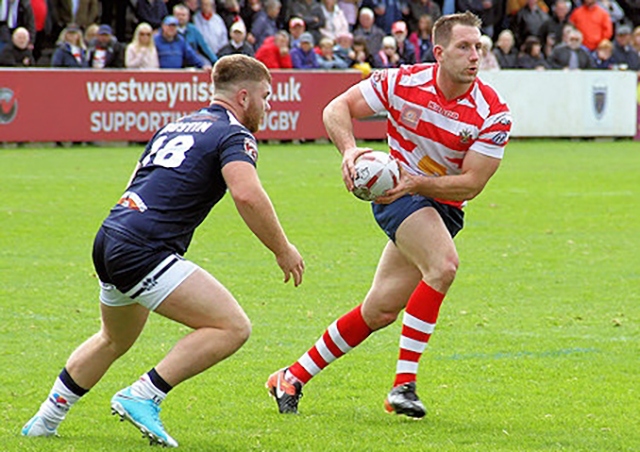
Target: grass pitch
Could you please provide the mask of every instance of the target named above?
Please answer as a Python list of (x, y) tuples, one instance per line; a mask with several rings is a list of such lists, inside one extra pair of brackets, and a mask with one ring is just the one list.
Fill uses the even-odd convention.
[[(209, 270), (234, 293), (254, 323), (253, 337), (235, 356), (176, 388), (163, 405), (163, 422), (185, 451), (640, 451), (640, 150), (634, 142), (514, 141), (509, 146), (502, 166), (483, 194), (466, 207), (466, 227), (456, 240), (461, 260), (459, 275), (442, 308), (439, 323), (421, 365), (418, 380), (420, 394), (430, 413), (419, 423), (383, 413), (382, 402), (393, 380), (400, 322), (378, 333), (322, 373), (305, 388), (298, 416), (280, 416), (262, 384), (271, 372), (291, 363), (312, 345), (328, 324), (359, 302), (367, 291), (385, 238), (372, 219), (369, 206), (348, 194), (341, 184), (338, 153), (329, 145), (262, 145), (258, 171), (288, 234), (306, 259), (307, 269), (302, 287), (284, 285), (273, 258), (246, 229), (227, 196), (197, 232), (187, 257)], [(70, 413), (58, 431), (62, 438), (26, 439), (18, 435), (22, 426), (37, 409), (72, 350), (99, 328), (97, 285), (90, 259), (92, 239), (105, 215), (120, 195), (142, 148), (82, 148), (0, 150), (0, 451), (126, 451), (149, 450), (134, 428), (110, 416), (109, 400), (116, 391), (150, 369), (187, 329), (154, 315), (136, 345)]]

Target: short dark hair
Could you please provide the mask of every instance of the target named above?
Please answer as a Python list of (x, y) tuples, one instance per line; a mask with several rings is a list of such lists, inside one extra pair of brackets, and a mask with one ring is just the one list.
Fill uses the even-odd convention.
[(451, 40), (452, 30), (455, 25), (461, 25), (475, 27), (479, 29), (481, 27), (482, 23), (481, 19), (477, 16), (469, 11), (466, 12), (442, 16), (434, 23), (432, 31), (432, 38), (434, 45), (439, 45), (446, 47)]
[(212, 80), (215, 91), (229, 91), (241, 84), (249, 82), (257, 82), (266, 81), (271, 83), (271, 74), (265, 65), (257, 59), (241, 54), (223, 56), (215, 64), (212, 71)]

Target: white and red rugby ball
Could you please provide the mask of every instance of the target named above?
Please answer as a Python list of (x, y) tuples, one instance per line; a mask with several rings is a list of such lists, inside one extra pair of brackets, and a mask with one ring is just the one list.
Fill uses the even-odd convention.
[(385, 152), (379, 151), (371, 151), (363, 154), (358, 157), (355, 162), (355, 169), (356, 175), (353, 181), (354, 185), (353, 194), (360, 199), (367, 201), (372, 201), (378, 197), (383, 195), (386, 191), (397, 186), (400, 178), (400, 171), (399, 166), (395, 159)]

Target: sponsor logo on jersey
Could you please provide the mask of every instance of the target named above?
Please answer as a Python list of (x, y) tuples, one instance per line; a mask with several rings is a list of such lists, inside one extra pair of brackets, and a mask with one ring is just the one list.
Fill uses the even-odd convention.
[(257, 143), (251, 138), (248, 137), (244, 139), (244, 152), (255, 162), (257, 161), (258, 157)]
[(502, 145), (506, 142), (508, 138), (508, 134), (505, 132), (498, 132), (492, 137), (492, 141), (497, 145)]
[(8, 124), (12, 122), (15, 118), (17, 114), (18, 108), (18, 102), (15, 96), (13, 91), (7, 88), (0, 88), (0, 124)]
[(459, 113), (451, 110), (447, 110), (445, 109), (435, 102), (430, 100), (427, 105), (427, 108), (438, 113), (443, 116), (447, 118), (449, 118), (455, 120), (459, 119)]
[(147, 209), (147, 207), (143, 200), (134, 192), (126, 191), (122, 196), (117, 203), (118, 204), (124, 207), (141, 212), (145, 212)]
[(421, 112), (419, 108), (409, 105), (404, 105), (401, 111), (400, 122), (409, 128), (416, 129), (418, 125), (420, 120)]

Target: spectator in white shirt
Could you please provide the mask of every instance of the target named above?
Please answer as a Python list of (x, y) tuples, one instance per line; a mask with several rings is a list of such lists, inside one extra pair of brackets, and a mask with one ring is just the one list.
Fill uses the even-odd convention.
[(193, 20), (196, 27), (203, 36), (205, 41), (211, 50), (217, 55), (220, 49), (229, 43), (228, 38), (228, 30), (221, 16), (216, 13), (216, 6), (214, 0), (201, 0), (201, 8), (194, 16)]

